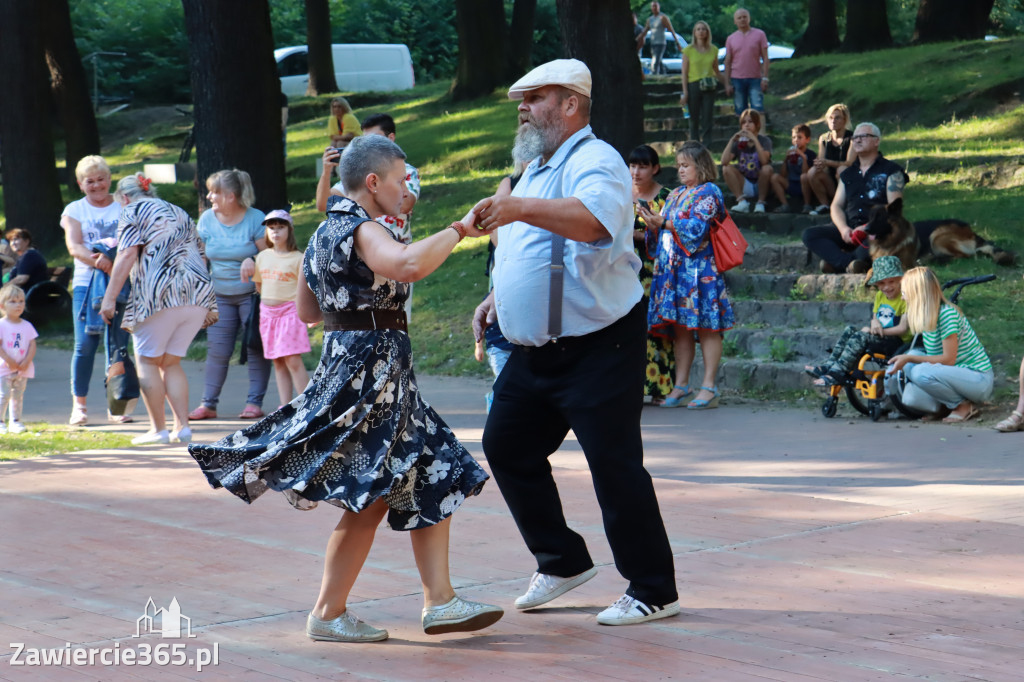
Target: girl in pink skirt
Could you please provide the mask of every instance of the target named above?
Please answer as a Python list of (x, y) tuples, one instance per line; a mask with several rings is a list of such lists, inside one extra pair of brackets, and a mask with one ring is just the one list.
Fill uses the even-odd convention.
[(287, 211), (275, 210), (268, 213), (263, 223), (266, 228), (266, 240), (269, 247), (258, 254), (255, 261), (256, 269), (253, 280), (261, 296), (259, 325), (265, 357), (274, 363), (276, 381), (282, 406), (290, 402), (294, 396), (302, 393), (309, 381), (301, 356), (311, 350), (307, 329), (298, 316), (296, 306), (298, 275), (302, 266), (303, 254), (297, 247), (292, 219)]

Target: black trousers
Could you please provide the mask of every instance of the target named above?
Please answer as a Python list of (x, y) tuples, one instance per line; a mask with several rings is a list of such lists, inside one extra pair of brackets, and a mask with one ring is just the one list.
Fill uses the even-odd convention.
[(548, 457), (558, 449), (571, 427), (588, 462), (607, 537), (618, 571), (630, 582), (626, 593), (648, 604), (664, 605), (677, 599), (672, 553), (649, 472), (644, 468), (640, 421), (642, 406), (646, 340), (646, 309), (639, 303), (627, 315), (606, 328), (582, 337), (567, 337), (538, 348), (517, 346), (494, 385), (494, 397), (483, 437), (483, 448), (495, 480), (541, 573), (569, 577), (594, 566), (583, 538), (567, 526)]
[(845, 272), (848, 265), (855, 260), (869, 260), (870, 257), (866, 248), (847, 243), (843, 240), (839, 231), (833, 224), (829, 224), (806, 228), (802, 234), (802, 241), (811, 252), (832, 266), (839, 273)]

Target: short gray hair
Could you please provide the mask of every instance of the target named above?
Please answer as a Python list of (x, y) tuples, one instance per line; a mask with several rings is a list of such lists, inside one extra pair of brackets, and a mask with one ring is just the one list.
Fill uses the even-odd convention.
[(354, 192), (364, 183), (367, 176), (372, 173), (384, 177), (393, 161), (406, 159), (406, 155), (396, 143), (385, 137), (377, 135), (363, 135), (353, 138), (343, 152), (339, 165), (339, 174), (346, 193)]
[(871, 122), (861, 122), (855, 126), (854, 131), (861, 127), (867, 127), (871, 130), (871, 134), (875, 135), (880, 141), (882, 136), (880, 130), (877, 125)]
[(141, 173), (136, 174), (123, 177), (118, 183), (113, 196), (117, 199), (126, 198), (130, 203), (141, 198), (157, 198), (157, 192), (156, 187), (151, 184), (152, 181)]

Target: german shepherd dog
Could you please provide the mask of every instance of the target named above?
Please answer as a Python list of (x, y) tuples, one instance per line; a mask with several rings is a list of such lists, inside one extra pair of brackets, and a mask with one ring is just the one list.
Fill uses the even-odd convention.
[(900, 197), (887, 206), (876, 206), (872, 208), (866, 230), (870, 239), (868, 246), (871, 260), (886, 255), (898, 256), (905, 270), (914, 267), (919, 259), (923, 262), (947, 260), (951, 258), (967, 258), (979, 254), (989, 257), (998, 265), (1013, 266), (1018, 258), (1016, 253), (1004, 250), (974, 233), (969, 224), (955, 219), (949, 219), (922, 221), (912, 224), (902, 216), (903, 202)]

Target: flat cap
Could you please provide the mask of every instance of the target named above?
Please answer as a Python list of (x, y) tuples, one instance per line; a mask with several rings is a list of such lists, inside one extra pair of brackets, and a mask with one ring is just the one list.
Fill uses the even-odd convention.
[(590, 71), (584, 63), (575, 59), (558, 59), (543, 64), (535, 68), (512, 85), (508, 92), (509, 99), (517, 100), (522, 98), (526, 92), (550, 85), (558, 85), (583, 95), (589, 98), (591, 94), (592, 80)]

